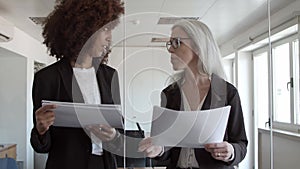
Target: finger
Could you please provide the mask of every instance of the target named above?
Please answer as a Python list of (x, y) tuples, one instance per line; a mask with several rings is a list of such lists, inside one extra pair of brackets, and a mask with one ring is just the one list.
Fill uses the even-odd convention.
[(145, 151), (148, 155), (149, 154), (154, 150), (154, 146), (152, 145), (153, 146), (149, 146)]
[(108, 131), (106, 132), (111, 131), (113, 131), (111, 130), (115, 129), (107, 125), (101, 124), (98, 126), (105, 131)]
[(147, 157), (153, 158), (157, 156), (157, 152), (153, 151), (151, 151), (151, 152), (147, 154)]
[(143, 152), (151, 146), (152, 146), (152, 143), (147, 140), (142, 140), (140, 144), (139, 145), (139, 149), (138, 147), (139, 152)]
[(104, 135), (110, 136), (114, 134), (115, 130), (114, 128), (108, 129), (109, 130), (101, 128), (99, 129), (101, 129), (100, 132)]
[(145, 152), (146, 149), (152, 145), (146, 144), (142, 144), (138, 147), (138, 151), (141, 152)]
[(48, 104), (50, 105), (44, 105), (37, 110), (36, 112), (38, 113), (42, 113), (47, 111), (51, 111), (57, 107), (57, 106), (53, 104)]
[(53, 125), (55, 118), (54, 116), (51, 117), (46, 120), (47, 125), (48, 123), (50, 127), (52, 125)]
[(36, 120), (38, 124), (44, 125), (48, 123), (49, 122), (54, 122), (55, 118), (55, 116), (53, 112), (51, 113), (42, 115), (36, 116)]
[(54, 124), (54, 117), (53, 119), (49, 119), (45, 120), (39, 124), (43, 127), (41, 128), (43, 128), (47, 130), (48, 130), (50, 126)]
[(52, 111), (45, 111), (47, 112), (37, 113), (36, 114), (36, 118), (37, 120), (42, 119), (40, 120), (45, 119), (51, 118), (55, 116), (55, 113)]
[(151, 146), (152, 150), (146, 155), (151, 158), (155, 157), (161, 153), (162, 151), (162, 147), (160, 146)]
[(205, 147), (208, 148), (215, 148), (213, 149), (217, 148), (221, 148), (226, 146), (227, 145), (223, 142), (221, 143), (216, 143), (206, 144)]
[(89, 127), (89, 131), (91, 132), (96, 136), (97, 136), (101, 135), (101, 131), (102, 129), (98, 127), (92, 126), (93, 127)]
[(232, 145), (227, 142), (223, 142), (222, 144), (218, 145), (218, 147), (214, 148), (213, 151), (217, 153), (217, 152), (226, 153), (232, 153), (231, 150), (232, 149), (233, 151), (233, 149)]
[(52, 111), (48, 111), (44, 113), (43, 116), (45, 119), (51, 119), (55, 117), (55, 113)]
[(91, 130), (90, 131), (98, 138), (103, 141), (108, 141), (112, 139), (113, 139), (114, 135), (113, 133), (108, 133), (105, 131), (102, 130), (104, 129), (97, 127), (99, 128), (93, 127), (89, 129)]
[(143, 138), (140, 142), (139, 145), (142, 145), (152, 143), (152, 139), (149, 137), (145, 137), (147, 138)]
[(222, 155), (223, 157), (222, 153), (213, 153), (213, 155), (212, 155), (215, 159), (219, 160), (223, 160), (223, 159)]
[(113, 128), (105, 128), (107, 129), (99, 128), (101, 129), (100, 132), (102, 134), (106, 137), (109, 137), (107, 138), (112, 139), (112, 137), (114, 137), (116, 133), (116, 130)]
[(50, 114), (40, 115), (41, 116), (36, 116), (37, 124), (44, 125), (46, 125), (50, 122), (54, 122), (55, 118), (55, 117), (54, 113), (48, 113)]

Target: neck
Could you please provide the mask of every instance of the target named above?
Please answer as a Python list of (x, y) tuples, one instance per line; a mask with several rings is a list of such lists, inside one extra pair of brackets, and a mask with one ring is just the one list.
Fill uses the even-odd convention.
[(93, 58), (89, 56), (80, 56), (82, 57), (78, 57), (77, 60), (78, 61), (73, 61), (73, 63), (71, 63), (73, 67), (80, 68), (91, 68), (92, 66), (92, 62)]
[(193, 66), (195, 67), (189, 67), (189, 68), (185, 70), (184, 75), (186, 82), (195, 84), (200, 85), (208, 84), (206, 83), (209, 82), (209, 75), (208, 75), (204, 73), (200, 73), (197, 67)]

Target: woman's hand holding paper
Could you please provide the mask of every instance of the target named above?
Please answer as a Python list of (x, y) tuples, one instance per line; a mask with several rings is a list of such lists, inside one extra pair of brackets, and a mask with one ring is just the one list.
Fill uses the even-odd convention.
[(148, 138), (144, 138), (139, 144), (139, 149), (138, 147), (139, 152), (143, 152), (147, 155), (146, 156), (151, 158), (161, 155), (163, 152), (163, 147), (161, 146), (154, 145), (151, 137), (146, 137)]

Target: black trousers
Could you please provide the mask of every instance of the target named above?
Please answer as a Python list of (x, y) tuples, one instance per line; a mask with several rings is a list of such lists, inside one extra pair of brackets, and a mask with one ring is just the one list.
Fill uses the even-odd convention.
[(105, 166), (103, 156), (95, 155), (91, 154), (93, 155), (90, 155), (89, 163), (88, 165), (88, 169), (105, 169)]

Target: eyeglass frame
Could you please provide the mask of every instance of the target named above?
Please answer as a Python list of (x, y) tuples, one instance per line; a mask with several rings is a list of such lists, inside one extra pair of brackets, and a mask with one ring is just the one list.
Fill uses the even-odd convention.
[[(173, 37), (175, 38), (170, 38), (170, 40), (166, 42), (166, 47), (169, 52), (169, 50), (172, 46), (173, 48), (174, 49), (178, 49), (180, 46), (182, 42), (183, 44), (182, 40), (187, 39), (192, 39), (190, 38), (185, 38), (177, 37)], [(175, 41), (177, 45), (175, 47), (173, 44), (174, 40)]]

